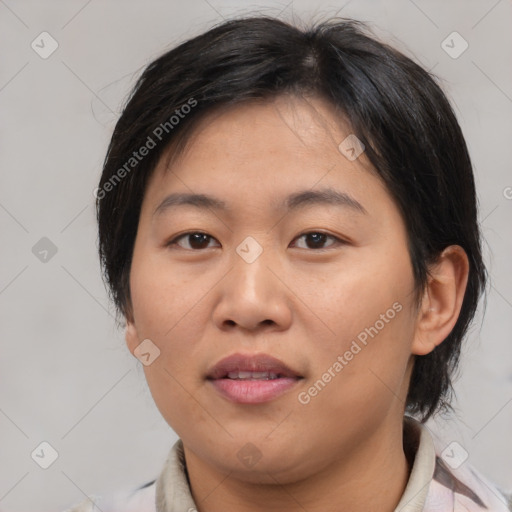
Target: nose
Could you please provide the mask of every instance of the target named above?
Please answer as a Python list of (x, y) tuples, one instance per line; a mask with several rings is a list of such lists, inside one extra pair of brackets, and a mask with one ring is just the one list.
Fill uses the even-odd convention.
[(213, 320), (219, 329), (227, 330), (239, 328), (252, 331), (260, 329), (284, 330), (290, 327), (292, 316), (290, 291), (285, 284), (286, 279), (276, 262), (267, 257), (266, 250), (256, 260), (249, 263), (236, 254), (233, 260), (233, 267), (219, 284), (219, 298), (213, 313)]

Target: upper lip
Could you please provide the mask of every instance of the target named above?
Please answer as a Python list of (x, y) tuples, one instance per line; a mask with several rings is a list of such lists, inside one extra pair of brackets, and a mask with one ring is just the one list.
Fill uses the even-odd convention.
[(207, 379), (219, 379), (227, 377), (229, 372), (243, 371), (252, 372), (268, 372), (275, 373), (283, 377), (302, 378), (297, 372), (291, 369), (280, 360), (267, 354), (258, 354), (246, 355), (237, 353), (224, 358), (210, 368), (207, 375)]

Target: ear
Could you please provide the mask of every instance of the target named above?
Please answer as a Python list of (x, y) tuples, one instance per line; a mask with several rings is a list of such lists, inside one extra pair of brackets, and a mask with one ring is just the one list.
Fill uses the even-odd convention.
[(140, 343), (138, 334), (137, 330), (135, 326), (134, 320), (126, 319), (125, 337), (126, 343), (129, 350), (133, 355), (135, 350)]
[(437, 261), (429, 270), (428, 282), (423, 296), (416, 323), (415, 335), (411, 349), (412, 354), (419, 355), (425, 355), (433, 351), (435, 347), (442, 343), (453, 329), (459, 316), (467, 284), (469, 271), (469, 263), (465, 251), (459, 245), (453, 245), (448, 247), (442, 252)]

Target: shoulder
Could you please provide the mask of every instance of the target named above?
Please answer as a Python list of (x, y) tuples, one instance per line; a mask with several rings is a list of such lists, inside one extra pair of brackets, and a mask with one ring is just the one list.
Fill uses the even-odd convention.
[(510, 498), (493, 482), (467, 462), (461, 464), (459, 459), (454, 461), (453, 449), (449, 447), (444, 450), (436, 450), (436, 460), (435, 469), (426, 503), (426, 511), (435, 511), (440, 504), (449, 504), (455, 512), (461, 511), (476, 512), (484, 511), (493, 512), (510, 512)]
[(104, 497), (91, 497), (62, 512), (157, 512), (157, 504), (159, 510), (196, 510), (189, 485), (182, 441), (178, 439), (171, 448), (159, 477), (135, 489), (126, 488), (114, 494)]
[(395, 512), (442, 512), (446, 511), (459, 512), (510, 512), (510, 498), (492, 482), (486, 478), (467, 462), (468, 455), (461, 445), (455, 442), (447, 443), (422, 423), (413, 418), (406, 416), (404, 420), (404, 451), (409, 461), (411, 468), (409, 480)]
[(423, 512), (436, 512), (442, 510), (451, 510), (455, 512), (508, 512), (512, 510), (510, 501), (511, 497), (506, 495), (494, 482), (487, 478), (468, 462), (468, 454), (460, 444), (456, 442), (448, 443), (436, 435), (432, 434), (424, 424), (416, 423), (416, 427), (421, 431), (421, 440), (417, 454), (428, 460), (428, 470), (423, 475), (423, 482), (430, 480), (424, 502)]
[(145, 484), (134, 490), (127, 490), (121, 491), (106, 497), (98, 497), (92, 496), (86, 500), (62, 512), (97, 512), (100, 510), (103, 512), (156, 512), (155, 499), (156, 479)]

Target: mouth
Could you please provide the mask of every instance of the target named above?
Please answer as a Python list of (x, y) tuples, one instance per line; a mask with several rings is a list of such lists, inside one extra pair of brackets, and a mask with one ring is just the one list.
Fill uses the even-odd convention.
[(252, 355), (234, 354), (217, 362), (209, 372), (206, 379), (223, 397), (235, 403), (248, 404), (256, 404), (270, 401), (275, 399), (296, 386), (303, 376), (286, 365), (280, 360), (266, 354)]
[(286, 376), (280, 373), (268, 372), (263, 372), (241, 371), (234, 371), (232, 372), (228, 372), (226, 376), (221, 377), (236, 380), (274, 380), (280, 378), (285, 378)]

